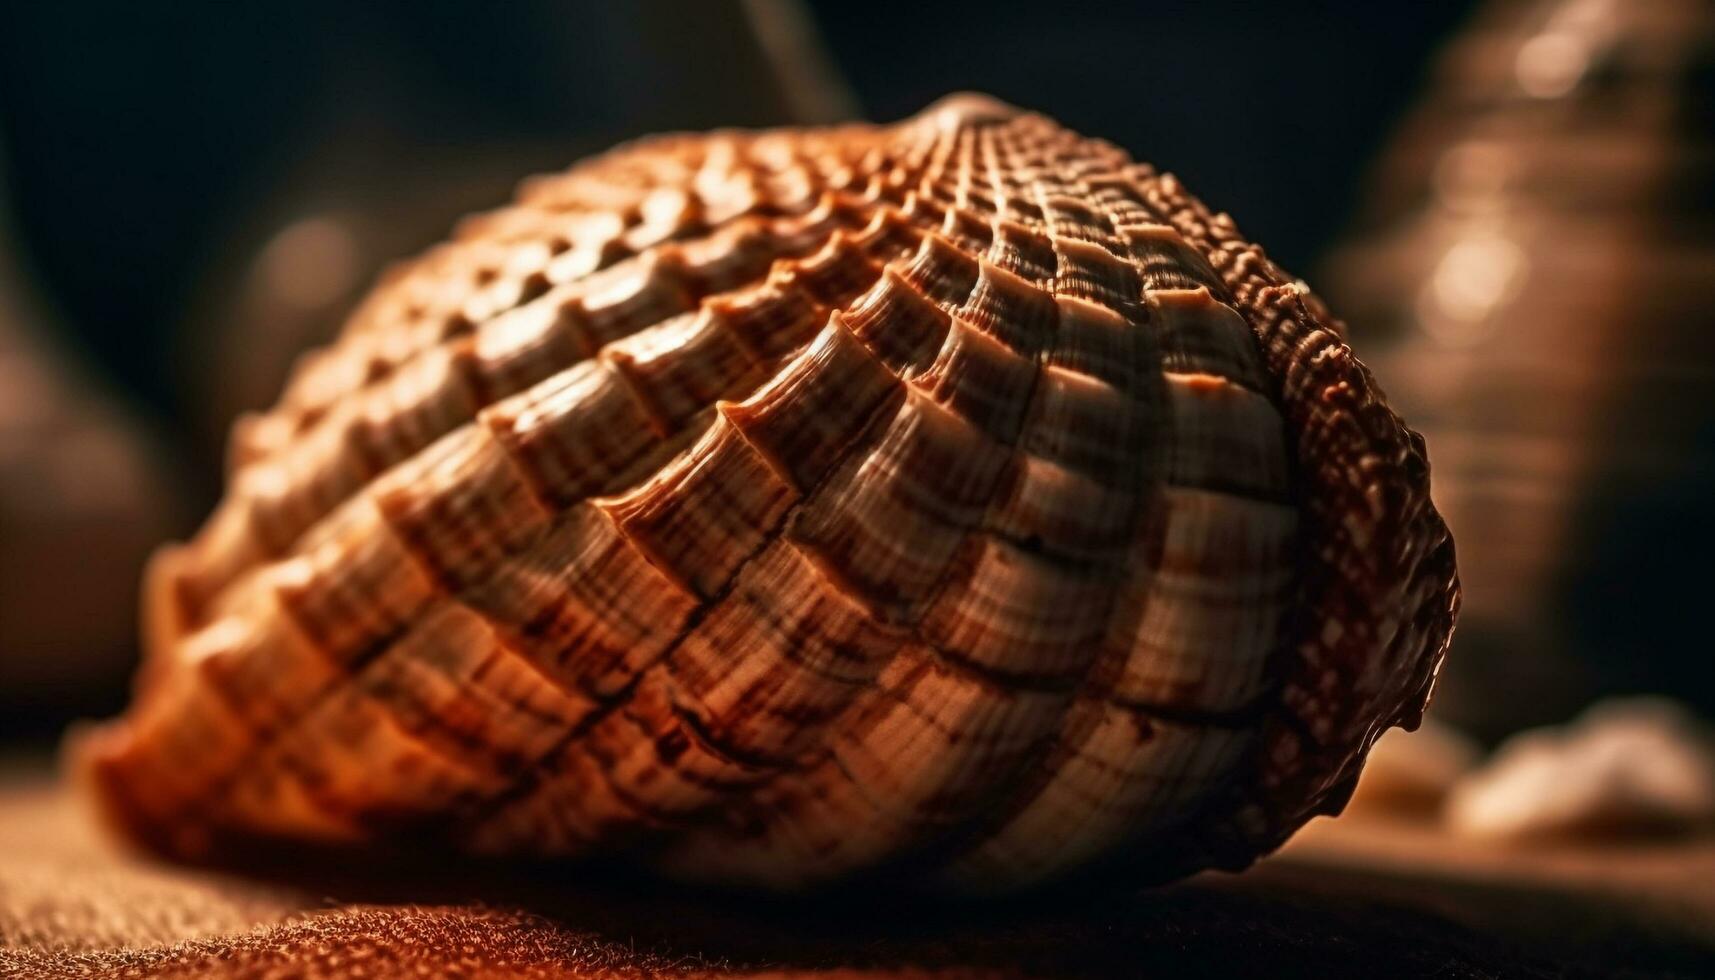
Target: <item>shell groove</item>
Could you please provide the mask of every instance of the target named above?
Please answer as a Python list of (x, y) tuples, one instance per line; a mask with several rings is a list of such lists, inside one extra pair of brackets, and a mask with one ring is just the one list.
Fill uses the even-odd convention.
[(463, 222), (453, 240), (387, 276), (331, 347), (305, 360), (275, 408), (234, 428), (229, 494), (193, 542), (161, 552), (148, 573), (147, 659), (133, 708), (91, 739), (83, 755), (107, 811), (136, 837), (178, 856), (205, 857), (257, 837), (353, 843), (409, 837), (484, 853), (573, 856), (621, 851), (673, 874), (790, 888), (878, 873), (977, 891), (1022, 886), (1109, 856), (1156, 876), (1247, 864), (1315, 813), (1339, 809), (1373, 738), (1420, 713), (1457, 611), (1451, 541), (1430, 504), (1422, 442), (1396, 419), (1315, 300), (1169, 177), (1036, 115), (965, 95), (896, 125), (652, 138), (525, 184), (513, 206)]

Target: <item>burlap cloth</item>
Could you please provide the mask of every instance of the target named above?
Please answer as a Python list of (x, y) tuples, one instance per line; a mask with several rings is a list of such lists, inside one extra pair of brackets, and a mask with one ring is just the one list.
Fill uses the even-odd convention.
[(1003, 906), (951, 907), (862, 894), (811, 902), (766, 902), (587, 877), (574, 868), (533, 868), (478, 873), (464, 866), (371, 868), (350, 860), (240, 873), (166, 866), (116, 848), (89, 822), (86, 811), (42, 770), (0, 774), (0, 977), (276, 977), (506, 976), (634, 977), (819, 975), (851, 977), (1144, 976), (1494, 977), (1715, 975), (1715, 844), (1693, 842), (1597, 853), (1558, 850), (1520, 855), (1459, 847), (1429, 831), (1353, 820), (1321, 821), (1283, 854), (1240, 876), (1209, 876), (1161, 890), (1108, 886)]

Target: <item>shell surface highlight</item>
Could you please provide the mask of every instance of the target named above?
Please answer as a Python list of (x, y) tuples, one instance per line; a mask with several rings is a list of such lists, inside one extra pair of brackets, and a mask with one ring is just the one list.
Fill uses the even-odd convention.
[(653, 138), (526, 184), (513, 206), (464, 222), (453, 240), (387, 277), (330, 348), (305, 359), (276, 408), (235, 428), (229, 494), (196, 539), (158, 556), (147, 577), (147, 659), (130, 712), (89, 739), (84, 762), (108, 814), (154, 848), (196, 858), (269, 837), (355, 845), (411, 839), (485, 854), (626, 854), (673, 875), (791, 888), (872, 874), (973, 891), (1018, 887), (1106, 857), (1153, 877), (1248, 864), (1315, 814), (1339, 810), (1376, 735), (1419, 718), (1457, 610), (1451, 541), (1430, 503), (1422, 442), (1393, 415), (1316, 300), (1178, 184), (1113, 147), (986, 98), (960, 95), (896, 125)]

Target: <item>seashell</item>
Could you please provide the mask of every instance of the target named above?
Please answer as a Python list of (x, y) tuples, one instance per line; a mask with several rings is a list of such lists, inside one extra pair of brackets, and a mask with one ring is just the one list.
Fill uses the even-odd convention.
[(1625, 697), (1598, 702), (1569, 724), (1522, 731), (1502, 743), (1485, 766), (1459, 780), (1446, 804), (1449, 829), (1460, 836), (1522, 845), (1561, 842), (1685, 836), (1715, 831), (1715, 732), (1674, 701), (1658, 697)]
[(160, 554), (147, 579), (149, 654), (130, 713), (89, 740), (86, 768), (108, 813), (139, 840), (180, 857), (217, 856), (261, 838), (362, 846), (388, 842), (527, 856), (624, 855), (675, 876), (794, 889), (863, 875), (978, 892), (1020, 887), (1105, 858), (1153, 878), (1249, 863), (1315, 814), (1338, 811), (1379, 732), (1418, 720), (1457, 610), (1452, 543), (1430, 503), (1422, 441), (1399, 422), (1311, 296), (1168, 176), (1037, 115), (963, 95), (898, 124), (651, 138), (524, 185), (515, 205), (463, 223), (452, 242), (389, 274), (331, 347), (304, 360), (275, 409), (235, 427), (228, 496), (192, 543)]

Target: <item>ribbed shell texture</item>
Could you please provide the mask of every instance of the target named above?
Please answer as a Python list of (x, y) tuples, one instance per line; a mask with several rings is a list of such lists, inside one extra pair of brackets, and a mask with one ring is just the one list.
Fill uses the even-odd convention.
[(1453, 624), (1458, 593), (1449, 536), (1430, 504), (1423, 444), (1390, 411), (1318, 302), (1169, 177), (1047, 120), (977, 96), (956, 96), (899, 125), (655, 137), (526, 184), (514, 205), (464, 222), (452, 241), (388, 275), (329, 348), (306, 357), (276, 408), (235, 428), (228, 495), (197, 538), (156, 558), (147, 585), (149, 651), (132, 711), (88, 740), (82, 757), (107, 813), (164, 852), (198, 859), (263, 838), (542, 856), (624, 855), (674, 875), (791, 889), (863, 876), (985, 892), (1016, 888), (1106, 858), (1153, 877), (1248, 863), (1316, 813), (1339, 810), (1372, 740), (1389, 724), (1416, 724)]

